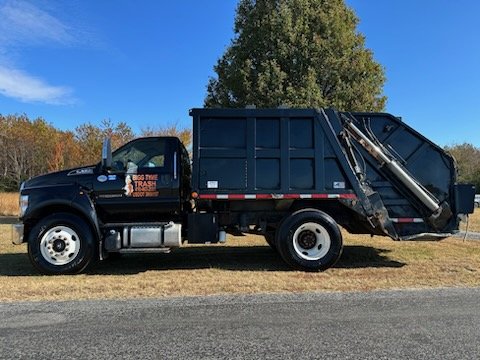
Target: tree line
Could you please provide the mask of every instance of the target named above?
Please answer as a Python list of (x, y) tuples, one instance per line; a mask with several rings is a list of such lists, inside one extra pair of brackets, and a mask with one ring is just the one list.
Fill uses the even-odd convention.
[(110, 137), (114, 149), (138, 136), (155, 136), (170, 135), (179, 137), (188, 148), (191, 141), (191, 133), (189, 129), (181, 129), (176, 123), (162, 127), (141, 129), (140, 133), (135, 134), (129, 125), (124, 122), (115, 123), (110, 120), (103, 120), (99, 126), (87, 122), (77, 127), (72, 131), (65, 131), (58, 129), (42, 118), (31, 119), (25, 115), (0, 115), (0, 191), (17, 191), (21, 182), (31, 177), (50, 172), (86, 165), (95, 164), (100, 161), (103, 139)]
[(480, 193), (480, 148), (468, 143), (464, 143), (462, 144), (458, 144), (444, 147), (455, 159), (457, 163), (458, 173), (458, 182), (474, 184), (477, 190), (477, 193)]

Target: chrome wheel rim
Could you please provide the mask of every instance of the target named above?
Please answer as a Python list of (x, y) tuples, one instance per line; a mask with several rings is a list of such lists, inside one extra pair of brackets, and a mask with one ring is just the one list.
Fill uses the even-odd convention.
[(69, 227), (61, 225), (63, 226), (56, 226), (48, 230), (42, 237), (40, 243), (40, 252), (43, 258), (50, 264), (58, 266), (65, 265), (73, 261), (77, 257), (80, 250), (80, 241), (79, 237), (75, 231)]
[(301, 225), (295, 230), (293, 237), (293, 246), (296, 253), (300, 258), (311, 261), (319, 260), (327, 254), (331, 246), (331, 240), (328, 231), (320, 224), (313, 222), (309, 222)]

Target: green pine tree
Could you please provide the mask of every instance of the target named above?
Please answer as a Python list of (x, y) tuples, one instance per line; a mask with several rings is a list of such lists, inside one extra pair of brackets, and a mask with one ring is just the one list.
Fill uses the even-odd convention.
[(358, 19), (351, 8), (346, 6), (343, 0), (240, 0), (237, 10), (234, 29), (235, 35), (226, 51), (214, 68), (217, 76), (209, 81), (205, 103), (205, 107), (244, 107), (251, 104), (261, 107), (276, 107), (283, 104), (292, 107), (335, 107), (340, 110), (351, 111), (378, 111), (384, 109), (386, 98), (383, 94), (383, 86), (385, 79), (383, 67), (373, 59), (373, 53), (365, 47), (365, 37), (357, 31)]

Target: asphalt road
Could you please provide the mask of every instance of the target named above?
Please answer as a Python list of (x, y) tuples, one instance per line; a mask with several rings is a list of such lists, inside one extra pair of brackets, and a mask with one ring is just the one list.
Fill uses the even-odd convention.
[(465, 232), (463, 231), (461, 231), (453, 236), (462, 238), (465, 238), (465, 240), (480, 240), (480, 233), (476, 232), (472, 232), (470, 231), (468, 232), (466, 238), (465, 236)]
[(225, 296), (142, 300), (9, 303), (0, 303), (0, 359), (65, 359), (70, 358), (93, 359), (195, 359), (199, 358), (218, 359), (429, 359), (480, 359), (480, 310), (479, 301), (480, 289), (442, 289), (361, 293), (342, 293), (279, 295)]

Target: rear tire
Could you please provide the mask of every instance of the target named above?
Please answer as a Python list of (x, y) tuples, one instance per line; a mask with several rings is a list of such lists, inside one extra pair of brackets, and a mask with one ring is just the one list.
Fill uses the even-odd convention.
[(283, 221), (277, 233), (276, 243), (278, 251), (283, 259), (291, 266), (296, 269), (306, 271), (320, 271), (328, 269), (335, 264), (341, 255), (343, 247), (343, 242), (341, 233), (337, 224), (330, 216), (323, 212), (315, 209), (306, 209), (295, 212)]
[(67, 213), (56, 213), (42, 219), (34, 226), (29, 234), (28, 243), (28, 252), (30, 260), (35, 268), (43, 274), (75, 274), (83, 271), (91, 264), (95, 257), (95, 242), (91, 229), (84, 220), (75, 215)]
[(277, 252), (276, 241), (275, 243), (276, 232), (271, 230), (269, 231), (267, 231), (264, 236), (267, 243), (275, 252)]

